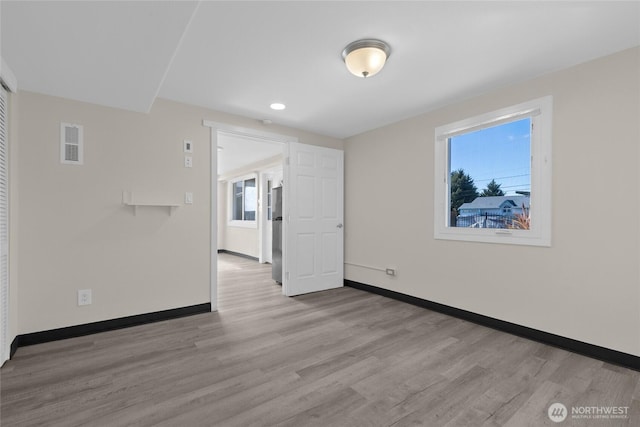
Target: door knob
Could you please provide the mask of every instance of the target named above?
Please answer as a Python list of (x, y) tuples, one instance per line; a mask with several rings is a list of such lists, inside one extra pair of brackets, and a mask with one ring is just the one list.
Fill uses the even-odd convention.
[(343, 228), (343, 224), (341, 223), (340, 222), (337, 226), (337, 228)]

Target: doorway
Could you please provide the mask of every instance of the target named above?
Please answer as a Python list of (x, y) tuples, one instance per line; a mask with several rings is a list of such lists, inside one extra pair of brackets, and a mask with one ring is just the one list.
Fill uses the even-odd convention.
[[(245, 139), (255, 142), (279, 144), (284, 186), (282, 196), (282, 251), (283, 257), (282, 292), (286, 297), (336, 288), (344, 286), (344, 230), (343, 226), (344, 210), (344, 154), (342, 150), (298, 143), (297, 138), (212, 122), (204, 121), (204, 125), (211, 128), (211, 160), (212, 168), (211, 191), (211, 234), (210, 291), (212, 312), (218, 310), (217, 268), (218, 242), (219, 232), (231, 233), (231, 228), (219, 229), (219, 225), (231, 222), (239, 229), (245, 228), (260, 236), (256, 230), (261, 220), (261, 206), (257, 199), (255, 203), (247, 196), (252, 196), (261, 185), (257, 181), (261, 175), (254, 166), (246, 170), (236, 171), (248, 174), (238, 176), (220, 186), (219, 181), (225, 180), (217, 174), (220, 141), (227, 137)], [(228, 204), (227, 208), (218, 209), (218, 201)], [(229, 245), (229, 236), (225, 236), (225, 246)], [(258, 246), (258, 256), (262, 251), (262, 245)], [(226, 215), (227, 221), (218, 221)]]
[(283, 163), (289, 142), (296, 142), (298, 138), (219, 123), (204, 121), (204, 125), (211, 128), (211, 163), (212, 167), (211, 186), (211, 254), (210, 285), (212, 311), (216, 311), (218, 307), (217, 283), (218, 271), (218, 250), (252, 259), (261, 263), (270, 262), (270, 213), (269, 192), (283, 181)]

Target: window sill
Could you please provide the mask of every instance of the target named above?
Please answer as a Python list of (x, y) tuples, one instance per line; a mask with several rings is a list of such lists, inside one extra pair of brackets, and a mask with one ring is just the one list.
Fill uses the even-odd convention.
[(532, 246), (551, 247), (551, 237), (535, 231), (500, 229), (480, 229), (456, 228), (446, 228), (444, 229), (436, 230), (433, 237), (438, 240), (449, 240), (473, 242), (491, 243)]
[(257, 221), (229, 221), (227, 224), (228, 227), (244, 228), (248, 228), (257, 229)]

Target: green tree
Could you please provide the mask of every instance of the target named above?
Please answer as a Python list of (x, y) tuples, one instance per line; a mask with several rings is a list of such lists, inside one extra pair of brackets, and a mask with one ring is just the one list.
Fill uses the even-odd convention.
[(458, 169), (458, 170), (451, 172), (451, 209), (457, 212), (462, 204), (471, 202), (479, 196), (477, 189), (472, 178), (465, 173), (463, 169)]
[(504, 191), (500, 188), (501, 184), (496, 183), (494, 179), (492, 179), (487, 185), (487, 186), (482, 192), (480, 195), (481, 197), (494, 196), (503, 196), (505, 195)]

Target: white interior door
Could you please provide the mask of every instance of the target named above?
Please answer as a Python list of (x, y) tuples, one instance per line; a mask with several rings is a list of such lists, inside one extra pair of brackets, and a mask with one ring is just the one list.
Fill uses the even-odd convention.
[(297, 143), (289, 143), (288, 161), (285, 162), (284, 203), (285, 220), (283, 294), (290, 296), (325, 290), (343, 286), (344, 230), (343, 226), (344, 194), (344, 164), (343, 151)]

